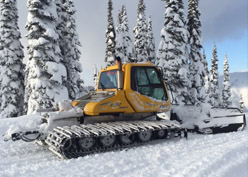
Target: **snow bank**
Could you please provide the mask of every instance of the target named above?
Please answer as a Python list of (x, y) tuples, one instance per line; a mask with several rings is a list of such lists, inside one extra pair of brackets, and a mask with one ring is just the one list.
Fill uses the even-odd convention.
[(5, 128), (9, 128), (4, 133), (4, 140), (10, 140), (13, 133), (22, 132), (25, 130), (26, 131), (34, 131), (39, 129), (39, 125), (42, 123), (41, 120), (41, 115), (38, 113), (31, 115), (27, 115), (15, 118), (9, 118), (10, 121), (8, 121), (12, 123)]
[(12, 134), (17, 133), (31, 131), (37, 131), (46, 135), (48, 131), (52, 130), (54, 127), (61, 126), (67, 126), (74, 125), (78, 124), (77, 118), (83, 116), (83, 110), (80, 108), (76, 107), (72, 107), (71, 102), (72, 101), (66, 100), (59, 103), (59, 107), (60, 111), (50, 112), (38, 112), (34, 114), (30, 115), (23, 116), (11, 119), (14, 123), (10, 125), (4, 134), (4, 140), (11, 140)]

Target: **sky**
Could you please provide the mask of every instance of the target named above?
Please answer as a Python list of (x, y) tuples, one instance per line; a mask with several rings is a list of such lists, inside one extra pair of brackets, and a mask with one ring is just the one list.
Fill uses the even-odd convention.
[[(214, 43), (216, 44), (219, 63), (219, 74), (222, 75), (223, 71), (223, 64), (226, 53), (229, 58), (230, 72), (248, 71), (248, 0), (200, 0), (199, 7), (201, 14), (200, 18), (202, 25), (201, 29), (203, 45), (207, 58), (210, 69), (213, 47)], [(82, 77), (85, 81), (85, 85), (92, 85), (93, 70), (95, 66), (100, 70), (106, 66), (104, 61), (105, 57), (105, 50), (106, 46), (105, 41), (105, 33), (107, 26), (107, 12), (108, 0), (74, 0), (76, 12), (76, 16), (77, 30), (82, 46), (80, 49), (82, 53), (81, 59), (80, 60), (83, 68)], [(151, 15), (156, 49), (160, 41), (160, 32), (164, 25), (165, 1), (157, 0), (144, 0), (146, 7), (146, 19)], [(132, 29), (136, 26), (138, 0), (112, 0), (114, 9), (113, 14), (114, 22), (117, 26), (117, 14), (122, 5), (126, 6), (130, 30), (130, 34), (133, 40), (133, 34)], [(24, 47), (25, 57), (25, 61), (27, 60), (26, 47), (28, 42), (25, 36), (27, 33), (25, 26), (27, 19), (27, 9), (25, 0), (18, 0), (19, 20), (19, 27), (23, 38), (21, 41)], [(185, 10), (185, 18), (187, 18), (187, 0), (184, 0)]]

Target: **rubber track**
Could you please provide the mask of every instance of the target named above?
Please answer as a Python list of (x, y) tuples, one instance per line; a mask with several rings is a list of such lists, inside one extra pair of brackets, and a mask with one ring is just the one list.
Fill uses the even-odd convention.
[[(62, 127), (57, 127), (53, 129), (53, 131), (49, 132), (45, 142), (48, 146), (49, 150), (61, 158), (75, 158), (86, 155), (90, 154), (103, 152), (107, 151), (120, 150), (118, 149), (128, 148), (141, 145), (145, 143), (140, 141), (136, 137), (134, 142), (130, 144), (122, 144), (118, 139), (118, 135), (131, 134), (136, 134), (143, 131), (150, 131), (154, 132), (159, 130), (166, 130), (167, 134), (165, 138), (169, 138), (172, 136), (179, 137), (183, 131), (182, 128), (178, 125), (169, 121), (122, 121), (118, 122), (115, 122), (80, 125), (76, 125), (69, 127), (68, 126)], [(94, 147), (86, 150), (82, 150), (78, 144), (78, 140), (86, 137), (93, 137), (96, 143)], [(114, 144), (108, 148), (101, 146), (98, 140), (100, 137), (109, 136), (111, 135), (117, 136)], [(158, 137), (154, 133), (151, 140), (158, 139)]]

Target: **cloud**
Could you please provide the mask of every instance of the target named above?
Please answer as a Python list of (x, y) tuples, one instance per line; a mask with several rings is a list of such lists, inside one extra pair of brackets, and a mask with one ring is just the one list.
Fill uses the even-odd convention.
[(248, 29), (248, 4), (247, 0), (241, 0), (237, 1), (231, 0), (201, 0), (200, 3), (201, 17), (203, 37), (205, 41), (222, 41), (226, 39), (239, 39), (244, 35), (244, 31)]

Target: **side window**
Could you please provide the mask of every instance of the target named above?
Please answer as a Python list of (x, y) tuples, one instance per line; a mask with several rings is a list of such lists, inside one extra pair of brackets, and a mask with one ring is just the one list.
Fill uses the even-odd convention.
[(153, 68), (149, 68), (145, 70), (147, 70), (148, 77), (152, 85), (153, 84), (161, 84), (161, 81), (156, 70)]
[(139, 86), (140, 86), (144, 85), (142, 86), (149, 85), (149, 83), (148, 79), (146, 75), (146, 73), (144, 69), (145, 68), (137, 68), (136, 70), (137, 78), (137, 82)]
[(156, 69), (152, 67), (133, 67), (132, 69), (132, 73), (131, 86), (132, 90), (136, 91), (143, 95), (159, 100), (167, 100), (168, 98), (163, 84), (160, 78)]

